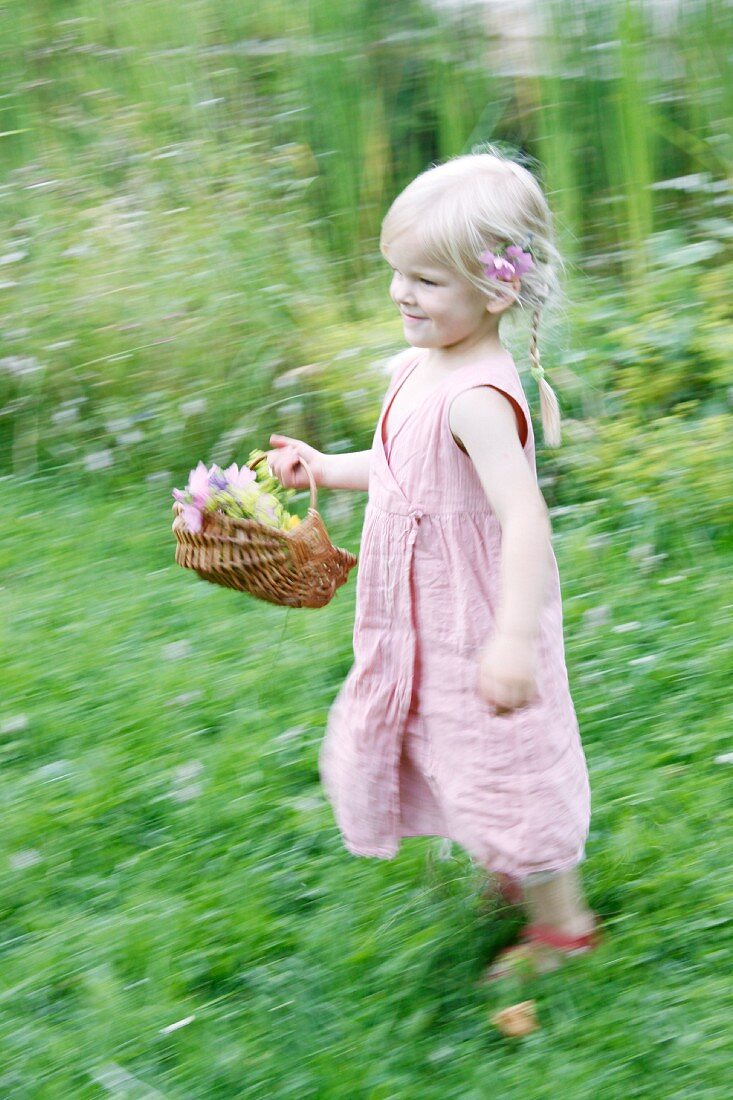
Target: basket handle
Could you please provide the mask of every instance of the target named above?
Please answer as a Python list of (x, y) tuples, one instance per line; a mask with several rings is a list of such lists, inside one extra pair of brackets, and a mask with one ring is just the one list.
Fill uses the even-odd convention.
[[(310, 486), (310, 508), (316, 511), (317, 495), (317, 488), (315, 480), (309, 465), (303, 458), (299, 456), (299, 462), (304, 468), (309, 480)], [(253, 470), (266, 459), (267, 455), (263, 455), (248, 464), (249, 468)]]

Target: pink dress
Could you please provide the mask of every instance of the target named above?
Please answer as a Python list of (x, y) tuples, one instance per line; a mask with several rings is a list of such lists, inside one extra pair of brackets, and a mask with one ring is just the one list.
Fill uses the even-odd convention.
[(520, 379), (510, 355), (456, 369), (406, 417), (389, 442), (383, 442), (382, 424), (394, 395), (426, 352), (416, 349), (399, 359), (376, 427), (358, 574), (353, 666), (333, 705), (320, 755), (320, 774), (347, 848), (356, 855), (392, 858), (404, 836), (437, 835), (456, 841), (483, 867), (522, 878), (533, 872), (566, 870), (582, 860), (589, 819), (588, 777), (565, 668), (560, 585), (554, 556), (539, 631), (538, 702), (497, 717), (476, 690), (479, 651), (491, 634), (500, 591), (501, 530), (471, 461), (455, 443), (449, 425), (450, 404), (460, 392), (488, 384), (512, 399), (526, 459), (536, 476), (532, 424)]

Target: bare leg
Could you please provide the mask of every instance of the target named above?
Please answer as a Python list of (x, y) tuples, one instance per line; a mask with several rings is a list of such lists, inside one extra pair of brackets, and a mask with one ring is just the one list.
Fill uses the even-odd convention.
[(585, 900), (579, 874), (575, 869), (555, 875), (543, 882), (545, 876), (538, 875), (539, 882), (531, 876), (523, 883), (525, 900), (531, 924), (547, 925), (567, 936), (581, 936), (592, 932), (594, 928), (594, 918)]
[(554, 970), (561, 965), (565, 955), (592, 948), (598, 937), (597, 920), (585, 901), (579, 874), (576, 869), (555, 874), (540, 873), (528, 876), (522, 883), (525, 903), (530, 920), (522, 943), (501, 952), (488, 969), (486, 977), (490, 980), (507, 977), (518, 972), (517, 967), (529, 966), (532, 973), (541, 974)]

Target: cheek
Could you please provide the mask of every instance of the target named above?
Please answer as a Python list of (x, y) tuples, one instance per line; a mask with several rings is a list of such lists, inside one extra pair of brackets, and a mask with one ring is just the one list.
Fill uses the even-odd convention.
[(463, 326), (466, 320), (465, 310), (462, 303), (448, 300), (443, 300), (435, 303), (435, 314), (441, 321), (445, 325), (450, 327)]
[(476, 325), (482, 320), (485, 310), (482, 302), (464, 300), (457, 304), (453, 315), (464, 324)]
[(419, 291), (420, 304), (427, 314), (436, 318), (444, 317), (450, 312), (446, 308), (446, 304), (439, 294), (431, 292), (431, 288), (423, 288)]

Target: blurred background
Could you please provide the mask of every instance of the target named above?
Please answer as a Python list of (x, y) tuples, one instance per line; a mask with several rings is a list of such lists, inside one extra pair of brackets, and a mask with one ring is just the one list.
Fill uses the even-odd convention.
[[(724, 0), (316, 0), (258, 5), (248, 0), (31, 0), (1, 4), (0, 513), (3, 517), (0, 736), (4, 804), (0, 1093), (5, 1096), (439, 1097), (544, 1096), (550, 1084), (578, 1097), (720, 1095), (730, 1067), (719, 1028), (731, 1003), (720, 977), (724, 877), (718, 856), (731, 751), (730, 553), (733, 404), (731, 306), (731, 6)], [(330, 451), (368, 448), (386, 381), (384, 363), (402, 344), (377, 243), (381, 218), (395, 193), (428, 164), (492, 141), (531, 161), (548, 191), (567, 268), (565, 291), (540, 334), (544, 363), (564, 410), (564, 447), (537, 455), (540, 479), (553, 519), (565, 603), (568, 667), (597, 797), (587, 876), (592, 899), (617, 938), (574, 982), (552, 977), (536, 991), (543, 1025), (515, 1058), (492, 1031), (476, 974), (517, 925), (486, 907), (477, 875), (461, 852), (440, 860), (428, 841), (408, 841), (395, 865), (351, 860), (342, 849), (317, 782), (316, 753), (328, 707), (350, 663), (353, 582), (322, 612), (287, 613), (202, 584), (172, 564), (170, 493), (197, 461), (242, 461), (277, 429)], [(320, 503), (335, 539), (356, 550), (363, 500), (329, 493)], [(521, 322), (506, 333), (537, 412)]]
[(721, 2), (573, 2), (399, 3), (358, 0), (255, 4), (126, 0), (114, 5), (79, 2), (6, 5), (2, 80), (4, 354), (1, 364), (0, 462), (4, 473), (105, 468), (118, 478), (185, 466), (190, 454), (224, 455), (277, 426), (315, 441), (363, 445), (374, 419), (373, 365), (400, 344), (376, 242), (381, 218), (395, 193), (427, 165), (492, 139), (539, 161), (570, 268), (569, 292), (548, 365), (562, 390), (566, 415), (585, 421), (619, 410), (644, 422), (672, 414), (685, 435), (693, 417), (728, 414), (731, 115), (730, 6)]

